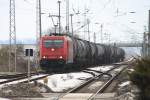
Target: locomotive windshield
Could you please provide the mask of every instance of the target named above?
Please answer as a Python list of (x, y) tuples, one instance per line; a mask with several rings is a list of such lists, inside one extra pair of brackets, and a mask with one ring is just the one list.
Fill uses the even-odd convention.
[(53, 47), (58, 48), (63, 46), (63, 40), (44, 40), (43, 43), (44, 47), (47, 48), (55, 48)]

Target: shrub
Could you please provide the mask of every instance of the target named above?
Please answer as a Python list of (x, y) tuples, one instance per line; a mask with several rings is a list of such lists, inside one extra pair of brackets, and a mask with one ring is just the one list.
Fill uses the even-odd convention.
[[(16, 54), (17, 52), (17, 72), (27, 72), (27, 61), (24, 57), (24, 52), (23, 45), (17, 45)], [(0, 50), (0, 72), (4, 72), (9, 71), (8, 65), (9, 57), (9, 46), (8, 45), (4, 45)], [(14, 71), (14, 64), (15, 66), (14, 61), (14, 57), (15, 55), (13, 50), (11, 53), (11, 59), (10, 57), (11, 61), (11, 66), (10, 71)], [(35, 70), (35, 68), (31, 68), (31, 70)], [(31, 61), (32, 66), (33, 64), (33, 62)]]
[(141, 58), (143, 59), (137, 59), (137, 61), (134, 66), (134, 71), (130, 74), (130, 78), (133, 84), (134, 84), (139, 88), (141, 92), (140, 93), (140, 98), (138, 99), (143, 100), (150, 100), (150, 59), (146, 58)]

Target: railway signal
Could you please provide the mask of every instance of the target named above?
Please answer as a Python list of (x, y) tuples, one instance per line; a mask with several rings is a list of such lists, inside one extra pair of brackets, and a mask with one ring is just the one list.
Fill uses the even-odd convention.
[(33, 49), (26, 49), (25, 51), (25, 55), (28, 56), (33, 56)]
[(29, 57), (28, 58), (28, 84), (30, 81), (30, 72), (31, 74), (30, 67), (30, 56), (33, 56), (33, 49), (25, 49), (25, 56)]

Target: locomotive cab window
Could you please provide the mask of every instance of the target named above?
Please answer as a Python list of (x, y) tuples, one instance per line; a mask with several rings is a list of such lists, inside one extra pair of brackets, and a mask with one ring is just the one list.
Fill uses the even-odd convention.
[(53, 47), (57, 48), (62, 47), (64, 42), (62, 41), (64, 40), (44, 40), (43, 43), (45, 48), (55, 48)]

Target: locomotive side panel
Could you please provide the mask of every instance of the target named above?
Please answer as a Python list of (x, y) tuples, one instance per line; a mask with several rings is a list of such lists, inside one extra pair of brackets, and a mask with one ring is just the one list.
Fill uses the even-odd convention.
[(67, 41), (67, 52), (68, 50), (67, 55), (68, 55), (66, 63), (73, 63), (74, 52), (73, 48), (74, 50), (73, 46), (73, 42), (71, 38), (70, 37), (66, 37)]

